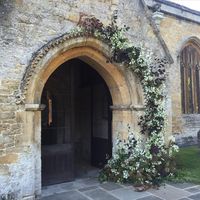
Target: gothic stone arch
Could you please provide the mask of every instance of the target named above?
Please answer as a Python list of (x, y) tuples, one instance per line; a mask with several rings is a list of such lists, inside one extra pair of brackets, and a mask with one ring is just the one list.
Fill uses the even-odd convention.
[(138, 121), (138, 111), (142, 110), (143, 101), (142, 88), (137, 79), (133, 74), (129, 72), (122, 66), (108, 62), (110, 55), (109, 47), (101, 41), (91, 37), (83, 37), (81, 36), (70, 38), (66, 35), (65, 35), (52, 41), (43, 47), (37, 52), (27, 68), (20, 86), (17, 102), (25, 104), (25, 118), (24, 129), (25, 135), (23, 143), (27, 145), (32, 145), (35, 153), (35, 161), (34, 159), (35, 167), (35, 195), (41, 195), (41, 111), (43, 107), (40, 103), (41, 95), (45, 84), (51, 74), (63, 63), (74, 58), (78, 58), (89, 64), (93, 68), (103, 77), (111, 93), (113, 103), (112, 110), (113, 119), (112, 120), (112, 135), (115, 142), (115, 133), (120, 133), (121, 137), (125, 137), (127, 133), (127, 125), (131, 124), (135, 131), (135, 132), (139, 132)]

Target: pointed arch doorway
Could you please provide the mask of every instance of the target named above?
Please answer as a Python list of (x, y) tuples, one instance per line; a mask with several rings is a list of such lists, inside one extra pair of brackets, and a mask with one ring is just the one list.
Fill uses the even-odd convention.
[[(142, 90), (140, 84), (138, 84), (137, 79), (132, 73), (126, 74), (128, 73), (123, 66), (118, 65), (115, 63), (107, 62), (110, 57), (110, 48), (104, 43), (92, 37), (82, 37), (66, 39), (64, 34), (63, 37), (56, 39), (56, 42), (52, 41), (46, 45), (36, 53), (26, 70), (20, 85), (19, 98), (17, 94), (17, 101), (24, 103), (24, 111), (22, 111), (24, 115), (24, 128), (26, 135), (24, 139), (26, 144), (31, 146), (33, 150), (33, 165), (34, 169), (32, 175), (34, 178), (34, 194), (39, 197), (41, 194), (43, 172), (41, 160), (42, 154), (41, 145), (43, 138), (41, 141), (42, 131), (42, 126), (43, 122), (41, 122), (43, 112), (49, 112), (44, 110), (42, 96), (44, 99), (46, 95), (42, 95), (43, 92), (46, 84), (51, 76), (64, 63), (78, 58), (88, 64), (90, 69), (94, 69), (104, 80), (112, 98), (112, 142), (114, 147), (116, 136), (120, 135), (121, 139), (127, 137), (127, 124), (131, 124), (136, 132), (139, 130), (138, 123), (138, 112), (140, 110), (143, 100)], [(54, 85), (63, 85), (61, 80), (59, 78), (59, 83)], [(52, 110), (54, 107), (55, 103), (52, 97)], [(55, 116), (52, 115), (52, 123), (54, 123)], [(94, 146), (99, 150), (98, 144)], [(49, 106), (46, 101), (47, 110)]]
[(71, 181), (78, 177), (86, 176), (93, 167), (102, 168), (106, 162), (106, 157), (110, 157), (112, 153), (112, 140), (111, 129), (112, 113), (110, 107), (112, 104), (112, 99), (108, 88), (102, 77), (89, 65), (80, 59), (74, 58), (64, 63), (53, 72), (45, 84), (42, 94), (41, 103), (46, 105), (46, 109), (42, 111), (42, 129), (41, 133), (42, 145), (42, 185), (48, 185)]

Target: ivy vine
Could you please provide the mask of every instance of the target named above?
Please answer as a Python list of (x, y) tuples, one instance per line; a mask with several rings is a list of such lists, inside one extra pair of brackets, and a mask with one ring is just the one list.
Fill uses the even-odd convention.
[(141, 133), (149, 136), (155, 133), (160, 133), (164, 127), (165, 119), (165, 112), (163, 102), (165, 97), (164, 90), (164, 85), (166, 78), (166, 71), (164, 66), (167, 62), (165, 59), (161, 60), (157, 58), (153, 58), (152, 52), (148, 50), (143, 47), (136, 47), (132, 45), (125, 35), (125, 33), (130, 29), (126, 25), (122, 28), (118, 27), (116, 22), (117, 18), (116, 12), (113, 16), (111, 24), (105, 27), (100, 20), (95, 18), (94, 16), (90, 17), (86, 16), (81, 16), (78, 25), (78, 31), (83, 31), (86, 36), (92, 35), (100, 39), (105, 41), (111, 47), (112, 53), (111, 62), (121, 63), (128, 68), (138, 76), (142, 84), (145, 97), (145, 113), (141, 118), (139, 124), (141, 127)]
[(175, 143), (173, 136), (167, 146), (164, 139), (166, 122), (165, 99), (165, 89), (166, 73), (165, 66), (168, 62), (164, 59), (160, 59), (154, 56), (152, 52), (142, 46), (138, 47), (133, 46), (126, 36), (126, 32), (130, 29), (126, 25), (121, 28), (117, 26), (117, 12), (115, 12), (112, 17), (111, 25), (106, 26), (98, 19), (93, 16), (82, 15), (80, 18), (77, 29), (72, 32), (83, 33), (86, 35), (95, 37), (106, 42), (111, 47), (111, 53), (110, 62), (113, 62), (122, 64), (135, 74), (137, 75), (142, 85), (145, 98), (145, 110), (143, 116), (140, 117), (139, 124), (141, 128), (141, 133), (147, 136), (145, 141), (136, 140), (129, 126), (128, 129), (128, 140), (122, 140), (118, 138), (113, 155), (105, 166), (101, 172), (99, 177), (101, 181), (105, 181), (109, 180), (119, 182), (128, 182), (137, 185), (143, 185), (145, 189), (147, 185), (158, 185), (165, 177), (172, 176), (175, 170), (175, 167), (173, 159), (173, 153), (178, 151), (178, 147)]
[(145, 110), (143, 116), (140, 117), (139, 124), (141, 128), (141, 134), (146, 135), (146, 141), (136, 140), (129, 126), (128, 131), (128, 139), (123, 141), (120, 139), (117, 140), (115, 151), (112, 157), (104, 168), (100, 174), (100, 180), (103, 181), (110, 180), (118, 182), (129, 182), (138, 185), (159, 185), (164, 176), (165, 177), (173, 175), (175, 168), (173, 160), (173, 153), (179, 150), (175, 143), (174, 138), (171, 138), (169, 145), (167, 147), (164, 139), (166, 122), (165, 99), (165, 89), (166, 73), (165, 66), (168, 60), (156, 58), (151, 51), (142, 46), (138, 47), (133, 46), (126, 36), (126, 32), (130, 29), (126, 25), (121, 28), (117, 26), (117, 14), (115, 11), (110, 25), (104, 26), (102, 22), (93, 16), (82, 15), (79, 20), (78, 27), (72, 31), (72, 34), (80, 33), (84, 33), (85, 36), (92, 36), (104, 41), (111, 47), (111, 55), (110, 62), (113, 62), (122, 64), (135, 74), (139, 78), (143, 88), (145, 99)]
[(97, 38), (110, 46), (111, 51), (111, 55), (108, 61), (122, 64), (132, 72), (137, 75), (142, 85), (145, 99), (145, 109), (144, 113), (140, 118), (138, 122), (141, 128), (141, 134), (146, 135), (145, 140), (135, 139), (135, 135), (128, 125), (128, 136), (127, 140), (122, 140), (118, 137), (113, 154), (101, 172), (99, 178), (102, 181), (128, 182), (137, 185), (159, 185), (163, 178), (170, 176), (172, 176), (175, 170), (174, 159), (174, 152), (178, 152), (178, 148), (173, 137), (171, 137), (167, 146), (164, 139), (165, 133), (166, 119), (165, 100), (165, 88), (166, 74), (165, 65), (167, 64), (167, 60), (158, 58), (149, 50), (143, 46), (137, 47), (131, 44), (131, 43), (126, 36), (126, 32), (130, 29), (126, 25), (122, 27), (118, 27), (117, 22), (117, 13), (114, 13), (111, 22), (108, 26), (104, 26), (102, 22), (93, 16), (81, 15), (77, 27), (73, 29), (67, 34), (65, 34), (48, 43), (38, 51), (31, 62), (29, 69), (23, 78), (25, 82), (16, 93), (16, 99), (18, 104), (24, 101), (24, 95), (31, 76), (42, 57), (44, 57), (52, 47), (56, 46), (63, 43), (69, 38), (75, 38), (80, 36)]

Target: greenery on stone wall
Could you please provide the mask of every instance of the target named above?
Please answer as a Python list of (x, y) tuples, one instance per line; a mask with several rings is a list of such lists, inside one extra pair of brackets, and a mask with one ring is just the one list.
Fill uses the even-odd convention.
[(71, 34), (75, 34), (84, 33), (85, 36), (93, 36), (103, 41), (110, 46), (112, 55), (110, 58), (110, 62), (121, 63), (139, 77), (143, 88), (145, 99), (145, 109), (144, 114), (140, 119), (139, 124), (141, 128), (141, 134), (147, 136), (146, 139), (140, 140), (136, 140), (129, 126), (128, 129), (128, 140), (121, 140), (118, 137), (113, 156), (101, 172), (99, 177), (101, 181), (105, 181), (109, 180), (119, 182), (128, 182), (137, 185), (149, 186), (152, 185), (159, 185), (164, 177), (172, 176), (175, 169), (174, 160), (174, 152), (178, 151), (178, 147), (174, 144), (174, 138), (171, 139), (167, 146), (164, 139), (166, 122), (165, 99), (165, 89), (166, 73), (165, 66), (168, 62), (164, 59), (160, 59), (154, 56), (152, 52), (142, 46), (138, 47), (133, 46), (126, 36), (126, 32), (129, 28), (125, 26), (121, 28), (116, 25), (117, 15), (114, 14), (110, 25), (105, 26), (97, 19), (95, 17), (81, 16), (77, 29), (72, 30)]

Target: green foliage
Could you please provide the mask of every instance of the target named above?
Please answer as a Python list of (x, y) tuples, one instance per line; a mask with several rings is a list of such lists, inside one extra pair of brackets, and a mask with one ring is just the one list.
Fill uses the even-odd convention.
[(126, 182), (131, 183), (135, 185), (158, 185), (168, 176), (172, 176), (174, 171), (175, 171), (174, 154), (178, 149), (177, 146), (172, 143), (167, 148), (164, 143), (164, 139), (155, 135), (151, 137), (145, 141), (135, 139), (133, 133), (129, 132), (129, 136), (127, 140), (123, 141), (118, 139), (115, 145), (115, 151), (112, 158), (108, 162), (107, 164), (101, 172), (99, 178), (100, 181), (110, 181), (126, 183)]
[(165, 122), (165, 112), (163, 104), (164, 98), (164, 83), (166, 78), (165, 71), (165, 67), (163, 64), (159, 64), (159, 59), (153, 58), (153, 53), (142, 46), (138, 47), (133, 46), (130, 42), (125, 35), (130, 28), (126, 26), (119, 28), (116, 23), (117, 17), (116, 13), (114, 13), (111, 24), (107, 26), (103, 26), (103, 25), (99, 20), (94, 17), (82, 16), (78, 24), (82, 31), (87, 35), (93, 35), (101, 40), (105, 40), (112, 50), (112, 54), (111, 61), (124, 64), (139, 77), (142, 84), (145, 97), (145, 113), (141, 118), (139, 124), (141, 127), (141, 133), (144, 134), (150, 135), (153, 133), (159, 134), (163, 129)]
[(117, 13), (113, 14), (111, 25), (105, 26), (97, 19), (93, 16), (89, 16), (82, 15), (78, 24), (78, 28), (74, 31), (77, 33), (84, 33), (85, 36), (92, 36), (104, 41), (111, 47), (111, 55), (110, 62), (113, 62), (122, 64), (138, 76), (143, 88), (145, 99), (145, 110), (144, 114), (140, 119), (139, 124), (141, 128), (141, 133), (148, 136), (146, 140), (142, 141), (135, 139), (129, 128), (129, 138), (125, 141), (121, 141), (119, 138), (115, 146), (115, 151), (113, 156), (100, 174), (100, 181), (109, 180), (120, 182), (130, 182), (136, 184), (141, 184), (158, 185), (164, 177), (172, 175), (174, 171), (173, 152), (179, 150), (172, 140), (167, 148), (165, 145), (164, 136), (166, 123), (165, 108), (165, 86), (166, 74), (165, 67), (166, 61), (155, 57), (151, 51), (142, 46), (138, 47), (133, 46), (126, 36), (126, 32), (130, 29), (126, 26), (119, 28), (116, 23), (117, 17)]

